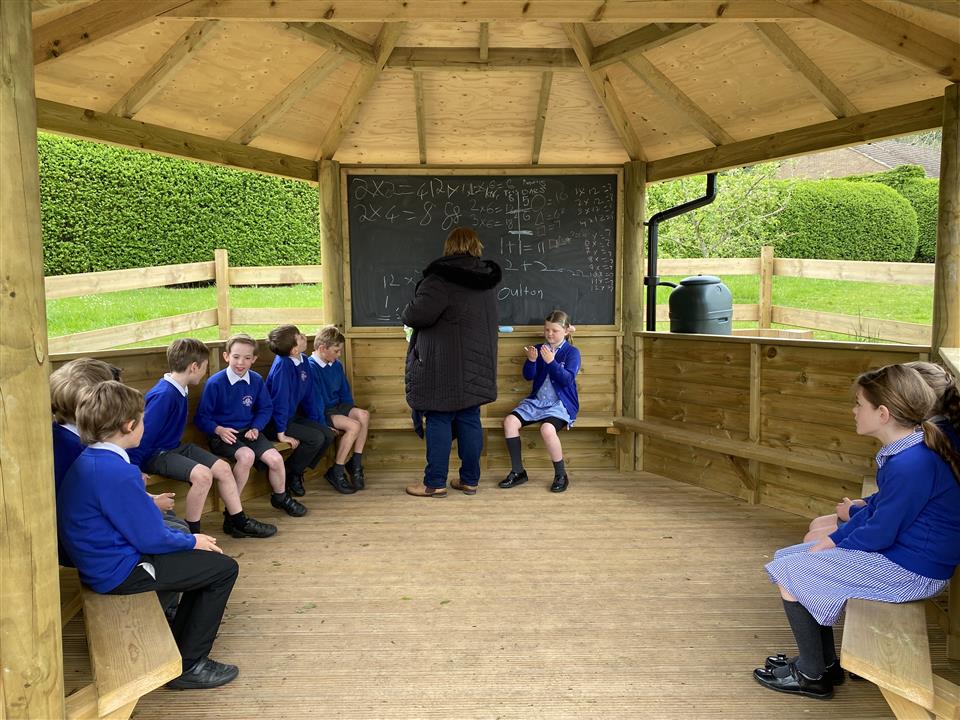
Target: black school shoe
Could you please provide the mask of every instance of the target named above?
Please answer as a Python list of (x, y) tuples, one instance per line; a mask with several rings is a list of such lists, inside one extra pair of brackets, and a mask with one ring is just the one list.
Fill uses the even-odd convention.
[(568, 475), (565, 473), (555, 477), (553, 482), (550, 488), (550, 492), (557, 493), (564, 492), (568, 488), (569, 482)]
[(365, 478), (363, 466), (354, 467), (352, 463), (346, 466), (346, 470), (350, 477), (350, 481), (355, 490), (363, 490), (365, 486)]
[(344, 472), (339, 473), (335, 472), (335, 466), (331, 466), (324, 475), (325, 478), (337, 492), (344, 494), (351, 494), (357, 491), (348, 481)]
[(173, 689), (205, 689), (217, 687), (229, 683), (238, 676), (239, 670), (237, 666), (218, 662), (207, 658), (202, 658), (189, 669), (176, 678), (167, 683), (166, 687)]
[(834, 686), (828, 674), (824, 673), (820, 678), (810, 678), (798, 670), (795, 663), (789, 662), (790, 673), (785, 677), (781, 678), (776, 676), (773, 669), (759, 668), (754, 670), (753, 675), (756, 681), (768, 689), (783, 693), (800, 695), (817, 699), (826, 700), (832, 698)]
[(296, 500), (292, 498), (288, 492), (284, 492), (282, 495), (272, 494), (270, 499), (271, 505), (275, 508), (284, 510), (289, 515), (293, 517), (301, 517), (307, 514), (307, 508)]
[(223, 528), (224, 532), (235, 538), (244, 538), (249, 537), (260, 538), (264, 538), (272, 536), (278, 531), (275, 525), (264, 523), (250, 517), (246, 517), (243, 523), (239, 525), (235, 524), (225, 512)]
[(286, 477), (286, 489), (292, 496), (301, 497), (305, 496), (305, 490), (303, 482), (304, 477), (302, 473), (297, 474), (288, 474)]
[(499, 488), (508, 489), (527, 482), (528, 478), (527, 472), (524, 469), (519, 472), (510, 471), (506, 478), (498, 483)]
[[(834, 686), (843, 684), (846, 679), (846, 674), (837, 660), (826, 668), (826, 674), (830, 679)], [(796, 663), (797, 657), (789, 658), (783, 654), (767, 657), (765, 663), (765, 669), (772, 670), (776, 668), (785, 666), (792, 662)]]

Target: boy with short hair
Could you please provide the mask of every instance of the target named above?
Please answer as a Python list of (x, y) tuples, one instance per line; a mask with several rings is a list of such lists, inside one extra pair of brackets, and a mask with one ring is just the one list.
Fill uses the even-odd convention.
[(344, 336), (336, 326), (330, 325), (319, 330), (315, 337), (313, 353), (308, 359), (314, 386), (314, 397), (321, 400), (327, 424), (343, 434), (339, 441), (334, 465), (327, 471), (328, 481), (335, 485), (342, 481), (345, 472), (349, 473), (352, 486), (358, 491), (366, 486), (362, 464), (362, 455), (369, 428), (369, 412), (354, 406), (354, 398), (340, 358), (345, 340)]
[(82, 582), (96, 592), (121, 595), (147, 592), (184, 593), (171, 627), (183, 660), (183, 673), (167, 686), (181, 689), (218, 687), (236, 678), (238, 667), (213, 661), (208, 657), (238, 572), (238, 564), (218, 548), (214, 537), (176, 533), (164, 527), (159, 510), (144, 492), (140, 471), (130, 463), (126, 451), (139, 445), (143, 432), (143, 397), (139, 392), (111, 379), (98, 385), (83, 397), (75, 413), (81, 440), (88, 445), (68, 471), (57, 499), (58, 536), (76, 565)]
[(169, 370), (145, 396), (144, 433), (140, 446), (129, 453), (132, 462), (146, 472), (161, 475), (189, 483), (185, 517), (192, 533), (198, 532), (204, 503), (215, 478), (219, 494), (225, 505), (223, 531), (237, 538), (252, 537), (263, 538), (276, 534), (276, 526), (259, 521), (244, 514), (240, 498), (243, 485), (236, 477), (229, 464), (210, 452), (192, 443), (182, 443), (181, 439), (187, 423), (189, 386), (197, 386), (208, 370), (209, 351), (204, 343), (196, 339), (186, 338), (173, 341), (166, 350)]
[[(304, 495), (303, 476), (307, 468), (315, 468), (334, 438), (334, 433), (324, 422), (322, 411), (314, 397), (311, 374), (304, 354), (306, 339), (295, 325), (281, 325), (268, 333), (269, 346), (276, 356), (266, 379), (273, 403), (272, 418), (266, 429), (268, 435), (282, 441), (290, 442), (294, 449), (286, 462), (287, 486), (293, 494)], [(331, 483), (336, 491), (347, 494), (355, 491), (345, 480), (339, 484)]]
[(247, 334), (235, 334), (226, 341), (224, 357), (228, 367), (214, 375), (206, 382), (194, 420), (195, 425), (208, 436), (211, 450), (219, 456), (235, 459), (234, 472), (238, 489), (245, 485), (254, 462), (259, 461), (267, 466), (269, 482), (272, 488), (271, 504), (291, 516), (302, 517), (308, 509), (287, 493), (283, 458), (264, 435), (263, 430), (271, 418), (273, 407), (271, 397), (261, 376), (250, 369), (257, 360), (257, 342)]

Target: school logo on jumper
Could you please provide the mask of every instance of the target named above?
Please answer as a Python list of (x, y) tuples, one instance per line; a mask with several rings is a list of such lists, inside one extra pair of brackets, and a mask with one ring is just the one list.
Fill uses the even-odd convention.
[(252, 395), (245, 395), (242, 399), (242, 405), (245, 407), (252, 407), (254, 400)]
[(301, 382), (306, 382), (307, 378), (308, 378), (307, 371), (305, 370), (301, 370), (300, 373), (300, 378)]

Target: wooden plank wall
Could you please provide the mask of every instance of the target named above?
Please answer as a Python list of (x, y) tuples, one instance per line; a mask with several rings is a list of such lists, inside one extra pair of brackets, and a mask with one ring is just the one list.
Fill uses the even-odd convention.
[[(809, 341), (778, 341), (643, 333), (636, 340), (644, 358), (643, 394), (645, 419), (721, 437), (751, 441), (751, 421), (756, 427), (756, 443), (856, 467), (870, 475), (878, 443), (855, 433), (851, 410), (850, 383), (859, 372), (887, 364), (927, 358), (928, 348), (917, 346), (859, 345)], [(739, 468), (726, 455), (644, 437), (641, 469), (809, 517), (832, 511), (839, 498), (860, 496), (860, 487), (844, 481), (764, 464), (756, 466), (758, 485), (754, 491), (743, 480), (744, 463)]]

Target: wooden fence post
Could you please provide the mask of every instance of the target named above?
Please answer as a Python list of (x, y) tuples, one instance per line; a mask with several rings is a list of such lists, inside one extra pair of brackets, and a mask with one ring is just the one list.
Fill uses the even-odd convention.
[(765, 245), (761, 248), (760, 263), (759, 311), (758, 328), (770, 328), (772, 320), (772, 286), (774, 271), (774, 250), (772, 246)]
[(64, 686), (49, 387), (49, 365), (43, 270), (30, 0), (1, 0), (0, 5), (0, 235), (4, 246), (0, 255), (0, 356), (0, 536), (2, 543), (0, 557), (0, 718), (58, 718), (64, 716)]
[(335, 161), (325, 159), (320, 161), (318, 174), (319, 180), (321, 259), (323, 306), (324, 322), (345, 328), (345, 307), (344, 286), (345, 262), (341, 220), (340, 165)]
[(217, 300), (217, 316), (219, 339), (225, 339), (230, 336), (232, 322), (231, 317), (229, 269), (228, 251), (224, 249), (215, 249), (215, 280)]

